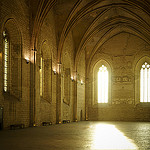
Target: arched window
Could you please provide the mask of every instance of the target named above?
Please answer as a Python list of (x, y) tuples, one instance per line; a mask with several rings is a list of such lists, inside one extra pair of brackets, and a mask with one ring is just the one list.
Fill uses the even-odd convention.
[(41, 56), (40, 63), (40, 96), (43, 96), (43, 58)]
[(70, 78), (70, 68), (65, 68), (64, 71), (64, 101), (66, 104), (70, 104), (70, 81), (71, 83)]
[(41, 46), (41, 50), (40, 55), (41, 55), (39, 59), (40, 66), (39, 75), (39, 80), (40, 84), (39, 85), (40, 89), (39, 93), (41, 97), (41, 100), (44, 100), (48, 102), (49, 103), (53, 102), (52, 101), (52, 54), (49, 48), (47, 41), (44, 41)]
[(8, 33), (5, 31), (3, 31), (4, 46), (4, 92), (7, 92), (8, 90), (8, 78), (9, 64), (9, 42)]
[(7, 99), (16, 100), (20, 100), (22, 96), (22, 42), (21, 33), (16, 25), (15, 21), (13, 19), (9, 19), (5, 24), (4, 28), (3, 29), (3, 85), (4, 97)]
[(108, 71), (106, 66), (102, 65), (99, 69), (98, 74), (98, 103), (108, 103)]
[(93, 79), (92, 84), (93, 90), (92, 95), (93, 93), (92, 97), (93, 101), (92, 99), (92, 105), (99, 104), (101, 104), (98, 106), (104, 106), (106, 104), (111, 103), (111, 67), (109, 63), (105, 60), (103, 59), (101, 59), (95, 63), (93, 67)]
[(150, 66), (146, 61), (142, 66), (140, 72), (140, 102), (150, 102)]

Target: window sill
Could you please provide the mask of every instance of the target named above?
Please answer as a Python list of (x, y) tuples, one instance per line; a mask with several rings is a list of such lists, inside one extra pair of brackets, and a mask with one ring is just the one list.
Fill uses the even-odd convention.
[(63, 99), (63, 103), (69, 106), (70, 104), (67, 100)]
[(137, 104), (137, 106), (144, 107), (150, 107), (150, 102), (139, 102), (141, 103)]
[(51, 104), (52, 102), (51, 98), (50, 100), (45, 100), (47, 99), (43, 98), (43, 96), (40, 96), (41, 101)]
[(112, 105), (110, 103), (96, 103), (95, 102), (94, 107), (102, 107), (100, 108), (104, 107), (102, 108), (109, 107)]
[(20, 101), (21, 98), (17, 98), (16, 96), (12, 95), (8, 92), (3, 92), (4, 99), (7, 100), (16, 101)]

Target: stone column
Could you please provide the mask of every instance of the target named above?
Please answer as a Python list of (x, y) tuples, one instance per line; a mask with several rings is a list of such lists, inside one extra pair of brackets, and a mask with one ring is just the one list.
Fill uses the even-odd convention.
[(74, 96), (73, 109), (73, 117), (74, 115), (73, 120), (76, 121), (77, 121), (77, 72), (75, 72), (75, 75), (76, 79), (74, 81)]
[(86, 78), (85, 83), (85, 120), (88, 120), (88, 104), (89, 90), (89, 80), (90, 79)]
[(57, 85), (56, 90), (56, 123), (59, 123), (57, 124), (61, 123), (62, 120), (61, 115), (62, 114), (61, 109), (62, 109), (61, 106), (62, 108), (61, 101), (61, 64), (59, 64), (58, 67), (59, 67), (58, 70), (56, 82), (56, 87)]
[(31, 90), (30, 93), (31, 91), (30, 98), (30, 126), (35, 126), (36, 114), (35, 115), (36, 111), (35, 108), (36, 94), (35, 96), (36, 91), (35, 84), (36, 70), (36, 49), (33, 49), (31, 52), (31, 57), (33, 57), (33, 61), (34, 62), (30, 63), (31, 70), (30, 79), (31, 82), (30, 83)]

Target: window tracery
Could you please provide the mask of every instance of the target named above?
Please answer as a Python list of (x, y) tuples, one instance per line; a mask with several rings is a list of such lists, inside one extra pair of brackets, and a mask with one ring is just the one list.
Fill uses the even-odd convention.
[(142, 66), (140, 72), (140, 102), (150, 102), (150, 91), (149, 93), (150, 89), (150, 66), (146, 61)]
[(106, 66), (102, 65), (99, 69), (98, 76), (98, 103), (108, 103), (108, 71)]

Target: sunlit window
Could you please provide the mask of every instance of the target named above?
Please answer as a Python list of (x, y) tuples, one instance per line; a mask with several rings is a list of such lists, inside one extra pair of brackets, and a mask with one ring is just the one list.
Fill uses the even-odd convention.
[(8, 36), (6, 32), (7, 31), (3, 31), (4, 45), (4, 91), (7, 92), (8, 90), (8, 76), (9, 62), (9, 43)]
[(41, 66), (40, 64), (40, 96), (44, 95), (43, 94), (43, 60), (41, 56), (40, 62)]
[(150, 66), (146, 61), (142, 66), (140, 72), (140, 102), (150, 102)]
[(108, 71), (106, 66), (102, 65), (99, 69), (98, 76), (98, 103), (108, 103)]

